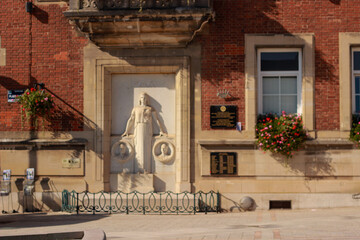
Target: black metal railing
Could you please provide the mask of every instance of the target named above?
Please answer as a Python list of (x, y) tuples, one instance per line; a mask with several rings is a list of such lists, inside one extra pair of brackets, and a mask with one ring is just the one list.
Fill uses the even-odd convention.
[(114, 192), (103, 192), (91, 193), (86, 191), (82, 192), (70, 191), (64, 190), (62, 193), (62, 211), (81, 213), (110, 213), (108, 214), (117, 213), (134, 213), (147, 214), (151, 213), (166, 214), (178, 214), (182, 213), (195, 214), (201, 212), (206, 214), (209, 212), (220, 212), (220, 196), (219, 192), (211, 191), (207, 193), (200, 191), (196, 193), (185, 192), (179, 193), (174, 193), (170, 191), (164, 192), (155, 192), (141, 193), (136, 191), (129, 193), (125, 193), (120, 191)]
[[(138, 9), (167, 9), (183, 7), (186, 8), (190, 7), (205, 8), (210, 8), (210, 0), (105, 0), (107, 1), (101, 0), (81, 0), (80, 1), (79, 4), (72, 4), (72, 6), (77, 6), (81, 9), (85, 10), (88, 9), (111, 10), (115, 10)], [(79, 1), (79, 0), (72, 0), (75, 1)]]

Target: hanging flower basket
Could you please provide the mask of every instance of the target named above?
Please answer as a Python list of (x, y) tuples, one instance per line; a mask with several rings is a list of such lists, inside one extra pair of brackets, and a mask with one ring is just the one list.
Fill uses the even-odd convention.
[(354, 114), (352, 118), (352, 126), (350, 132), (350, 140), (354, 141), (357, 147), (360, 147), (360, 115), (358, 114)]
[(260, 149), (264, 151), (269, 151), (276, 154), (276, 153), (280, 154), (284, 156), (288, 159), (292, 157), (295, 151), (297, 151), (302, 143), (306, 140), (307, 136), (305, 129), (303, 128), (302, 117), (298, 115), (286, 114), (284, 111), (281, 116), (273, 115), (270, 114), (266, 115), (260, 115), (258, 118), (258, 122), (256, 126), (257, 142)]
[(25, 115), (25, 117), (28, 122), (30, 122), (31, 127), (37, 126), (37, 121), (38, 117), (45, 118), (49, 116), (51, 111), (54, 107), (53, 96), (43, 90), (38, 90), (34, 88), (26, 90), (23, 95), (18, 97), (18, 103), (20, 104), (21, 110), (22, 122)]

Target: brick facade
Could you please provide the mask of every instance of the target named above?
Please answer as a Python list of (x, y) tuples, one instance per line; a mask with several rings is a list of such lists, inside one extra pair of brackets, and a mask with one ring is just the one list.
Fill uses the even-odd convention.
[[(338, 0), (304, 1), (291, 0), (287, 1), (214, 0), (215, 21), (210, 23), (205, 33), (196, 39), (202, 46), (202, 130), (210, 130), (209, 117), (210, 104), (229, 104), (238, 106), (238, 121), (245, 122), (244, 35), (250, 33), (271, 33), (280, 34), (303, 33), (314, 33), (316, 45), (315, 124), (316, 130), (339, 130), (339, 64), (338, 32), (356, 32), (360, 31), (359, 5), (357, 1), (351, 0), (342, 1)], [(0, 100), (4, 103), (0, 107), (0, 131), (18, 131), (21, 127), (21, 122), (19, 106), (13, 103), (7, 103), (7, 90), (16, 89), (22, 89), (36, 83), (45, 83), (47, 89), (56, 95), (57, 113), (54, 120), (47, 128), (54, 130), (81, 130), (83, 125), (80, 120), (83, 106), (83, 70), (82, 49), (86, 44), (87, 40), (75, 31), (62, 14), (68, 7), (66, 3), (37, 3), (32, 14), (26, 13), (23, 1), (5, 0), (1, 3), (0, 14), (1, 22), (0, 26), (1, 48), (5, 48), (7, 52), (6, 58), (7, 62), (6, 66), (0, 67)], [(231, 95), (227, 100), (223, 100), (216, 96), (218, 89), (228, 89)]]
[(25, 9), (25, 1), (5, 0), (1, 2), (0, 13), (1, 22), (0, 26), (1, 48), (5, 48), (7, 53), (6, 60), (6, 66), (0, 67), (0, 100), (2, 103), (0, 107), (0, 131), (19, 131), (21, 128), (21, 121), (19, 104), (13, 103), (7, 103), (7, 90), (22, 89), (33, 86), (34, 83), (45, 83), (46, 88), (55, 95), (56, 109), (56, 114), (50, 124), (46, 124), (48, 130), (82, 130), (82, 124), (79, 120), (83, 107), (83, 70), (82, 50), (86, 42), (84, 38), (77, 35), (63, 15), (63, 11), (67, 8), (66, 4), (36, 4), (32, 14), (27, 13)]
[[(270, 34), (315, 33), (315, 47), (316, 59), (315, 70), (316, 74), (315, 87), (315, 129), (320, 130), (339, 130), (339, 123), (339, 36), (339, 32), (360, 32), (360, 20), (358, 13), (360, 7), (357, 1), (353, 0), (342, 1), (338, 0), (304, 1), (291, 0), (287, 1), (276, 1), (272, 0), (262, 1), (245, 0), (241, 1), (225, 0), (214, 0), (214, 7), (216, 14), (215, 22), (210, 23), (208, 34), (203, 36), (198, 40), (203, 43), (202, 62), (202, 130), (210, 130), (209, 121), (209, 112), (211, 104), (230, 104), (239, 106), (238, 119), (244, 123), (245, 119), (244, 115), (245, 111), (244, 100), (245, 89), (244, 62), (244, 35), (253, 33)], [(217, 89), (228, 89), (232, 97), (227, 101), (223, 101), (216, 96)]]

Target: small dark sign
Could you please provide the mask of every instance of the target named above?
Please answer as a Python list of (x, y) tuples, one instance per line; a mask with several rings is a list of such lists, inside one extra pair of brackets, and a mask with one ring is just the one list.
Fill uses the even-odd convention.
[(237, 173), (237, 154), (234, 152), (211, 152), (211, 175), (236, 175)]
[(17, 101), (17, 96), (21, 96), (20, 95), (24, 94), (25, 90), (8, 90), (8, 102), (17, 102), (18, 100)]
[(211, 106), (210, 109), (210, 124), (211, 128), (236, 128), (237, 116), (237, 106), (231, 105), (222, 105), (220, 106)]

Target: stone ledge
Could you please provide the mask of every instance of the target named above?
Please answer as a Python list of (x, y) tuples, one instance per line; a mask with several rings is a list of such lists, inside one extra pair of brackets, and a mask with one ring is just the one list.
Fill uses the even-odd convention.
[[(321, 140), (311, 140), (305, 141), (304, 146), (303, 144), (302, 150), (314, 150), (335, 149), (355, 149), (355, 144), (349, 140), (341, 139), (335, 139), (337, 140), (329, 139), (323, 139)], [(256, 144), (256, 140), (247, 140), (225, 139), (208, 139), (204, 140), (198, 140), (197, 143), (202, 146), (209, 148), (229, 147), (243, 149), (258, 149)]]
[(306, 141), (303, 147), (304, 150), (315, 150), (334, 149), (353, 149), (355, 148), (355, 144), (349, 140), (341, 139), (334, 140), (330, 139), (324, 139), (320, 140), (310, 140)]
[[(79, 138), (76, 138), (72, 139), (0, 139), (0, 150), (7, 150), (13, 148), (13, 149), (24, 148), (28, 148), (32, 149), (34, 147), (40, 148), (45, 146), (46, 147), (84, 147), (88, 144), (88, 140), (87, 139)], [(5, 148), (7, 149), (2, 149)]]

